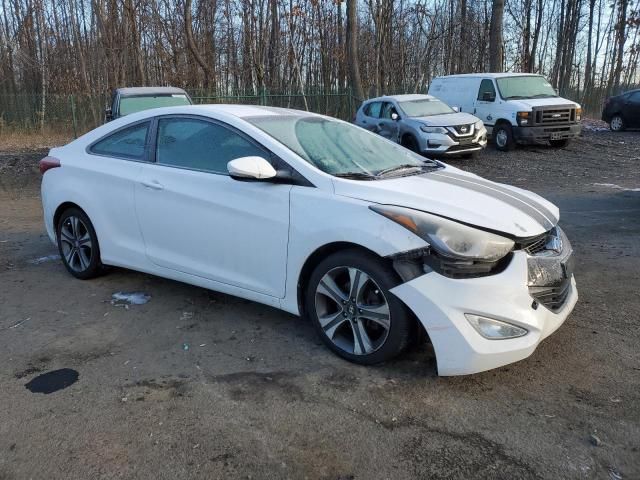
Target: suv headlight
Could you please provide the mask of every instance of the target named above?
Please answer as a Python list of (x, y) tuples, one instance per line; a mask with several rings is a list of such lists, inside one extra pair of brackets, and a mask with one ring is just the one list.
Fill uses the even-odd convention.
[(442, 134), (446, 134), (447, 130), (443, 127), (433, 127), (424, 125), (420, 127), (422, 131), (426, 133), (430, 133), (434, 134), (435, 133)]
[(474, 126), (477, 131), (485, 127), (482, 120), (480, 120), (474, 124)]
[(446, 257), (467, 260), (479, 260), (485, 262), (494, 262), (506, 256), (514, 248), (514, 241), (504, 237), (461, 224), (445, 218), (408, 208), (389, 205), (371, 205), (370, 209), (386, 217), (404, 227), (426, 241), (438, 253)]

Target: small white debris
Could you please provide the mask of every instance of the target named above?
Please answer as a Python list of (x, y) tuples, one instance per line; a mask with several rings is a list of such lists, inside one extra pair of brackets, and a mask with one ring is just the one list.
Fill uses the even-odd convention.
[(27, 318), (9, 327), (9, 329), (14, 329), (18, 327), (24, 323), (30, 320), (32, 318), (30, 317)]
[(47, 262), (60, 260), (60, 255), (56, 254), (52, 254), (50, 255), (44, 256), (30, 260), (27, 262), (34, 265), (38, 265)]
[(193, 312), (184, 311), (180, 319), (181, 321), (188, 320), (192, 318), (193, 318)]
[(126, 309), (128, 305), (142, 305), (147, 303), (151, 299), (150, 295), (143, 292), (115, 292), (112, 296), (111, 304), (115, 306), (125, 306)]

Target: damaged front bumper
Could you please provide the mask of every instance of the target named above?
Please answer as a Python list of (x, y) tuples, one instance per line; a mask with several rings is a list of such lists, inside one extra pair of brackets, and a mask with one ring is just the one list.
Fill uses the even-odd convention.
[[(567, 240), (561, 252), (556, 254), (530, 255), (524, 250), (515, 251), (507, 267), (499, 273), (478, 278), (454, 279), (432, 272), (417, 277), (390, 290), (411, 309), (426, 329), (435, 350), (438, 372), (441, 376), (472, 374), (509, 364), (523, 359), (531, 355), (541, 341), (561, 326), (576, 304), (578, 295), (570, 264), (571, 248)], [(478, 315), (501, 321), (526, 329), (529, 333), (518, 338), (500, 339), (488, 339), (480, 335), (468, 321), (464, 314)], [(561, 288), (561, 298), (556, 294)]]

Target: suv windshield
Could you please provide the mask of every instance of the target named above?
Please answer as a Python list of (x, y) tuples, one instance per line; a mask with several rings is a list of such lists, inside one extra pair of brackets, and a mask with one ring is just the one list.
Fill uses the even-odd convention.
[(126, 115), (153, 108), (174, 106), (191, 105), (189, 98), (184, 94), (173, 94), (169, 95), (159, 95), (131, 96), (121, 97), (119, 108), (120, 115)]
[(289, 115), (246, 118), (248, 122), (254, 125), (324, 172), (338, 176), (373, 177), (382, 172), (409, 170), (420, 172), (423, 167), (431, 165), (435, 167), (439, 165), (377, 135), (348, 123), (321, 117)]
[(399, 102), (399, 105), (408, 117), (422, 117), (434, 115), (438, 115), (452, 113), (456, 112), (446, 104), (435, 98), (431, 99), (427, 99)]
[(504, 100), (515, 99), (540, 98), (557, 97), (557, 93), (548, 81), (544, 78), (540, 76), (516, 76), (512, 77), (497, 78), (497, 84), (501, 95)]

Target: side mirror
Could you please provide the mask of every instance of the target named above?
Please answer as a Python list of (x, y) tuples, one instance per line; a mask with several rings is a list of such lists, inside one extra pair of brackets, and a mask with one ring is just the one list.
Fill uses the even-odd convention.
[(400, 117), (399, 116), (396, 112), (393, 112), (391, 115), (391, 119), (395, 121), (399, 120)]
[(110, 121), (113, 120), (113, 116), (111, 107), (106, 107), (105, 110), (105, 117), (106, 121)]
[(264, 158), (256, 156), (249, 156), (232, 160), (226, 165), (230, 176), (237, 180), (267, 180), (275, 178), (277, 173), (271, 164)]
[(456, 106), (452, 107), (452, 109), (456, 112), (460, 112), (460, 107)]

